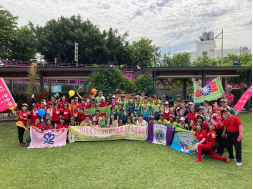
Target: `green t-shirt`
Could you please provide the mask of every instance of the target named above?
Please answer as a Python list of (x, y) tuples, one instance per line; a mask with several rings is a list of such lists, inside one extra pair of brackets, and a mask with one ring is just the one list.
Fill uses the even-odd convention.
[(141, 107), (141, 109), (143, 113), (143, 117), (149, 117), (149, 113), (151, 108), (149, 104), (142, 104)]
[(162, 121), (160, 118), (158, 121), (159, 126), (160, 125), (168, 126), (166, 125), (168, 125), (168, 121), (165, 119)]
[(125, 111), (126, 113), (125, 109), (120, 110), (119, 111), (118, 106), (115, 111), (115, 114), (118, 118), (119, 116), (119, 119), (126, 120), (126, 118)]
[(161, 105), (159, 104), (155, 105), (151, 105), (150, 107), (151, 107), (152, 114), (155, 118), (155, 114), (157, 111), (158, 113), (161, 107)]
[(141, 102), (137, 103), (139, 102), (135, 102), (135, 110), (137, 114), (137, 115), (141, 114), (141, 104), (142, 106)]
[(106, 126), (106, 121), (104, 121), (100, 120), (99, 123), (99, 125), (102, 127), (100, 128), (105, 128)]
[(175, 121), (172, 123), (171, 124), (169, 120), (168, 122), (167, 122), (169, 127), (174, 127), (172, 128), (178, 127), (178, 125)]

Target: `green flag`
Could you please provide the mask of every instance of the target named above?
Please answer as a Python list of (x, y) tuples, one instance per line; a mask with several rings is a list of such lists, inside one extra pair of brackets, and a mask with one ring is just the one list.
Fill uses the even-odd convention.
[(57, 92), (54, 96), (55, 98), (58, 97), (59, 97), (59, 93)]
[(79, 86), (78, 89), (75, 89), (75, 92), (77, 92), (83, 87)]
[(219, 98), (223, 96), (224, 95), (224, 91), (220, 80), (220, 77), (218, 77), (214, 79), (213, 78), (212, 82), (211, 82), (203, 88), (199, 87), (195, 81), (194, 84), (194, 102), (197, 103), (201, 103), (205, 101), (203, 100), (211, 101), (215, 99), (215, 98)]
[(111, 112), (111, 106), (109, 106), (107, 107), (94, 108), (88, 109), (84, 109), (84, 113), (87, 115), (91, 116), (91, 115), (95, 114), (96, 110), (99, 110), (100, 112), (100, 114), (101, 116), (106, 115), (107, 120), (110, 116)]

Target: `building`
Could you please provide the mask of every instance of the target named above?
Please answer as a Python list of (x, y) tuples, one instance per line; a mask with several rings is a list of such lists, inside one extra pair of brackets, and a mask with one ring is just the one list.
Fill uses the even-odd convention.
[[(199, 56), (203, 56), (203, 53), (211, 58), (218, 60), (218, 57), (221, 57), (221, 49), (216, 49), (216, 42), (214, 36), (214, 32), (204, 32), (203, 34), (202, 32), (202, 37), (200, 37), (200, 41), (196, 41), (196, 52), (190, 52), (190, 61), (192, 62), (196, 60)], [(223, 49), (223, 57), (226, 57), (228, 53), (229, 54), (236, 54), (238, 55), (247, 53), (251, 54), (251, 50), (246, 47), (241, 47), (239, 48), (227, 49)]]

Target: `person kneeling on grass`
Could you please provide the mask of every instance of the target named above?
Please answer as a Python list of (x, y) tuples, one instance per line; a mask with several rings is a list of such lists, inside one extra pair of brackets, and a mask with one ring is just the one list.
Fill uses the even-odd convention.
[(198, 148), (197, 156), (197, 160), (194, 162), (200, 162), (201, 160), (202, 150), (206, 150), (210, 151), (210, 156), (212, 159), (216, 159), (220, 160), (225, 161), (228, 163), (229, 163), (229, 158), (227, 157), (223, 157), (217, 156), (215, 155), (215, 151), (212, 146), (216, 143), (215, 137), (216, 139), (216, 133), (215, 129), (218, 124), (217, 122), (211, 122), (211, 124), (209, 126), (209, 131), (207, 135), (206, 143), (204, 144), (199, 144), (197, 150)]
[[(207, 135), (205, 130), (202, 130), (202, 128), (200, 124), (197, 124), (197, 132), (196, 130), (195, 134), (193, 134), (193, 130), (191, 130), (191, 134), (193, 138), (197, 138), (198, 139), (198, 143), (195, 144), (195, 148), (196, 150), (198, 149), (198, 145), (202, 144), (206, 142), (206, 139)], [(202, 158), (204, 155), (203, 150), (201, 156)]]

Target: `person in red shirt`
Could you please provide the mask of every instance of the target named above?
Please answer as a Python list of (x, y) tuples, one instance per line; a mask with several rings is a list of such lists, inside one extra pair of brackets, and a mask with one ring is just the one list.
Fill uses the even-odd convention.
[(38, 112), (37, 108), (38, 110), (38, 106), (37, 105), (33, 105), (33, 109), (30, 113), (30, 127), (32, 123), (33, 126), (35, 124), (35, 120), (38, 116), (39, 118)]
[(199, 144), (197, 150), (198, 148), (197, 156), (197, 160), (194, 162), (200, 162), (201, 160), (202, 150), (209, 150), (210, 152), (210, 157), (213, 159), (217, 159), (223, 161), (227, 161), (225, 162), (229, 163), (229, 159), (228, 157), (224, 157), (216, 156), (215, 154), (215, 150), (213, 150), (212, 146), (215, 144), (216, 140), (215, 141), (216, 136), (216, 132), (215, 129), (218, 124), (217, 122), (211, 122), (210, 126), (209, 127), (209, 132), (207, 134), (206, 139), (206, 143), (204, 144)]
[(81, 105), (82, 104), (78, 102), (78, 97), (75, 97), (74, 100), (74, 105), (79, 109)]
[[(26, 127), (28, 118), (28, 115), (30, 115), (30, 112), (27, 111), (28, 106), (25, 102), (22, 106), (22, 110), (20, 111), (15, 111), (14, 109), (18, 108), (17, 107), (17, 103), (16, 106), (12, 109), (12, 113), (15, 114), (19, 115), (18, 116), (18, 121), (24, 122), (23, 123), (24, 127)], [(17, 126), (18, 132), (18, 137), (20, 145), (20, 146), (24, 146), (22, 145), (26, 143), (24, 141), (23, 143), (23, 138), (25, 129), (21, 127)]]
[(196, 112), (194, 107), (192, 105), (189, 109), (189, 113), (186, 115), (188, 118), (188, 122), (191, 124), (189, 125), (194, 124), (197, 122), (196, 117), (196, 115), (199, 113)]
[[(43, 126), (41, 127), (45, 126), (46, 117), (46, 113), (42, 118), (41, 116), (41, 122), (39, 123)], [(42, 102), (40, 108), (37, 109), (44, 109), (45, 111), (46, 112), (47, 112), (46, 103), (47, 102)]]
[(52, 111), (52, 124), (54, 127), (55, 123), (59, 123), (60, 121), (60, 111), (58, 103), (56, 103), (55, 105), (54, 103), (54, 107)]
[[(200, 124), (197, 124), (197, 132), (196, 130), (195, 134), (193, 134), (193, 130), (191, 130), (191, 133), (192, 137), (196, 138), (198, 139), (198, 143), (195, 145), (195, 149), (198, 149), (198, 145), (206, 143), (206, 140), (207, 134), (205, 130), (202, 130), (202, 128)], [(203, 150), (201, 156), (202, 158), (204, 155)]]
[(105, 107), (109, 106), (109, 103), (107, 102), (105, 102), (105, 97), (103, 95), (101, 98), (101, 103), (100, 101), (99, 107)]
[(57, 129), (64, 128), (68, 128), (68, 127), (65, 123), (65, 119), (63, 117), (60, 119), (60, 123), (56, 124), (55, 122), (55, 128)]
[[(34, 123), (30, 124), (30, 126), (28, 128), (24, 127), (24, 129), (28, 131), (32, 128), (32, 129), (36, 129), (37, 131), (41, 132), (42, 127), (40, 123), (40, 117), (39, 117), (35, 118), (35, 119)], [(30, 143), (31, 141), (31, 137), (29, 136), (26, 140), (26, 142)]]
[(67, 124), (68, 126), (69, 122), (69, 118), (71, 113), (69, 109), (68, 110), (68, 105), (66, 102), (63, 106), (63, 108), (61, 110), (61, 116), (64, 117), (66, 125)]
[(223, 137), (225, 138), (226, 130), (227, 132), (227, 138), (226, 140), (227, 148), (229, 155), (229, 159), (234, 161), (233, 146), (234, 145), (236, 152), (236, 157), (237, 161), (236, 165), (238, 166), (242, 165), (241, 152), (241, 141), (244, 139), (242, 135), (243, 131), (242, 124), (239, 118), (231, 114), (230, 110), (227, 108), (226, 108), (222, 111), (224, 111), (224, 115), (227, 117), (222, 121), (223, 122), (219, 121), (219, 126), (225, 126), (223, 131), (222, 136)]
[(201, 115), (197, 114), (196, 118), (197, 122), (196, 123), (194, 127), (193, 125), (193, 129), (196, 130), (197, 129), (196, 126), (198, 124), (200, 124), (203, 130), (205, 130), (207, 133), (209, 129), (209, 127), (208, 123), (204, 121), (204, 117)]
[(226, 91), (224, 91), (224, 95), (219, 99), (226, 99), (227, 101), (228, 106), (232, 106), (231, 105), (234, 100), (234, 96), (232, 93), (231, 95), (232, 87), (233, 86), (229, 85), (227, 86), (226, 87)]
[(43, 130), (47, 130), (54, 129), (54, 128), (51, 123), (51, 120), (49, 119), (46, 120), (46, 125), (41, 129)]
[(98, 105), (96, 103), (96, 99), (94, 98), (90, 98), (92, 99), (88, 102), (87, 103), (87, 109), (94, 108), (98, 108)]
[(50, 108), (49, 103), (51, 102), (52, 104), (56, 103), (56, 100), (54, 96), (52, 94), (51, 99), (52, 100), (47, 102), (47, 108)]
[(85, 119), (86, 115), (83, 110), (83, 108), (80, 108), (79, 112), (78, 112), (75, 114), (76, 120), (78, 123), (77, 123), (79, 126), (81, 122)]
[(66, 101), (66, 97), (64, 96), (62, 96), (60, 102), (59, 100), (59, 105), (62, 110), (64, 107), (65, 102), (67, 104), (69, 103)]
[(81, 101), (80, 108), (86, 109), (86, 106), (85, 99), (82, 99)]

